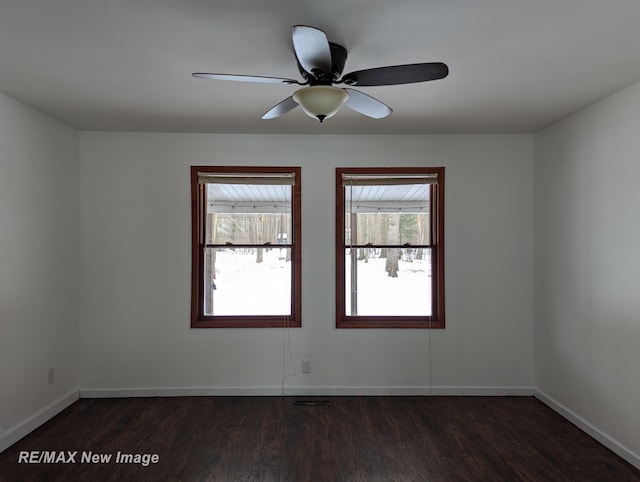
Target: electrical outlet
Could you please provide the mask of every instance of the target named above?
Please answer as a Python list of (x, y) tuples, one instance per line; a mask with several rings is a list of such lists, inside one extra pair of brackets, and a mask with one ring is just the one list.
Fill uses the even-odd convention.
[(55, 378), (55, 369), (54, 367), (50, 367), (49, 369), (48, 367), (47, 376), (48, 384), (50, 384), (54, 382)]
[(302, 360), (302, 373), (311, 373), (311, 361), (309, 360)]

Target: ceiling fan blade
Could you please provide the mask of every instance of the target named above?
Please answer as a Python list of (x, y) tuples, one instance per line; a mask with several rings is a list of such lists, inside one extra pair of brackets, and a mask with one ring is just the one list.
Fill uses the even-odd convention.
[(243, 75), (227, 74), (205, 73), (193, 73), (192, 76), (194, 77), (206, 79), (231, 81), (242, 82), (266, 83), (283, 84), (299, 84), (299, 82), (292, 79), (270, 77)]
[(406, 84), (441, 79), (447, 76), (449, 72), (448, 65), (438, 62), (391, 66), (368, 69), (352, 72), (343, 76), (342, 80), (346, 85), (363, 86), (376, 86)]
[(292, 96), (287, 98), (272, 108), (263, 115), (262, 119), (268, 120), (269, 119), (273, 119), (281, 116), (287, 113), (299, 105), (292, 97)]
[(386, 117), (394, 111), (390, 107), (378, 100), (368, 95), (353, 89), (345, 88), (349, 96), (344, 105), (349, 108), (364, 115), (377, 119)]
[(318, 77), (317, 72), (327, 75), (331, 73), (332, 65), (332, 60), (329, 42), (326, 35), (323, 31), (313, 27), (302, 25), (294, 25), (292, 35), (294, 48), (297, 60), (305, 71)]

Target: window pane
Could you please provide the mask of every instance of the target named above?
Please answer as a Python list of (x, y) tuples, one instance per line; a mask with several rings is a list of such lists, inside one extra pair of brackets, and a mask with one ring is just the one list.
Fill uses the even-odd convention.
[(368, 244), (378, 245), (385, 244), (406, 244), (421, 245), (430, 244), (429, 221), (430, 184), (405, 184), (404, 185), (354, 186), (345, 186), (345, 244), (363, 245)]
[(382, 249), (364, 248), (351, 250), (347, 248), (345, 252), (345, 284), (346, 316), (432, 316), (432, 302), (431, 249)]
[(262, 244), (266, 243), (277, 244), (286, 244), (292, 241), (291, 197), (292, 191), (291, 186), (287, 185), (218, 184), (208, 184), (207, 189), (207, 195), (206, 244)]
[(205, 248), (204, 282), (204, 314), (222, 316), (265, 315), (280, 315), (287, 316), (291, 314), (291, 248)]
[[(430, 245), (430, 236), (429, 231), (430, 225), (428, 212), (420, 213), (397, 213), (378, 213), (374, 214), (358, 213), (346, 213), (345, 217), (346, 235), (345, 244), (363, 245), (367, 244), (378, 245), (392, 244), (396, 245), (408, 243), (412, 245)], [(355, 231), (351, 225), (352, 220), (355, 226)]]

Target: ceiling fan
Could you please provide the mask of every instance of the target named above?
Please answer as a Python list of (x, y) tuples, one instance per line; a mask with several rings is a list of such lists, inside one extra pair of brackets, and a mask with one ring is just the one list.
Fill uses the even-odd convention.
[[(246, 75), (207, 73), (192, 73), (194, 77), (207, 79), (264, 83), (287, 84), (305, 86), (286, 99), (276, 105), (263, 115), (261, 119), (273, 119), (283, 115), (300, 105), (308, 115), (317, 119), (321, 122), (335, 114), (343, 104), (354, 111), (376, 119), (383, 118), (391, 114), (392, 109), (380, 101), (351, 87), (380, 86), (406, 84), (441, 79), (447, 76), (449, 71), (446, 64), (439, 62), (410, 64), (373, 68), (351, 72), (340, 77), (347, 58), (347, 50), (342, 46), (329, 41), (323, 31), (314, 27), (303, 25), (294, 25), (292, 34), (293, 44), (297, 63), (303, 82), (292, 79)], [(344, 88), (334, 87), (335, 83), (350, 86)]]

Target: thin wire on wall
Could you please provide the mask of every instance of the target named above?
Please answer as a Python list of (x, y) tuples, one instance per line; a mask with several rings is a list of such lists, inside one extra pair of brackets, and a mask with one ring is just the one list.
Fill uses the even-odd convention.
[[(282, 374), (281, 393), (281, 397), (285, 397), (285, 385), (286, 379), (297, 375), (297, 372), (292, 352), (292, 346), (291, 342), (289, 320), (286, 316), (283, 321), (282, 361)], [(292, 372), (285, 374), (286, 356), (288, 351), (289, 361), (292, 368)]]

